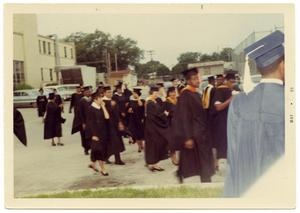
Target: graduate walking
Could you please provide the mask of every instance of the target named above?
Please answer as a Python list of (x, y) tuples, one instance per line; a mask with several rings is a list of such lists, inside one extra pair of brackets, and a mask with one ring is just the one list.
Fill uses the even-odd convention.
[(86, 139), (90, 141), (91, 151), (90, 157), (92, 162), (88, 167), (92, 169), (97, 172), (99, 171), (96, 166), (97, 161), (99, 163), (100, 171), (103, 176), (107, 176), (109, 175), (105, 167), (105, 162), (108, 156), (109, 136), (109, 114), (105, 106), (103, 99), (103, 91), (98, 90), (92, 94), (92, 103), (88, 106), (88, 110), (86, 122), (86, 131), (85, 135)]
[(98, 90), (102, 90), (104, 94), (103, 101), (107, 110), (109, 114), (109, 122), (108, 120), (109, 128), (109, 140), (108, 153), (108, 157), (106, 161), (106, 163), (111, 163), (108, 158), (112, 155), (114, 155), (115, 159), (115, 164), (120, 165), (125, 165), (125, 163), (121, 160), (121, 156), (120, 153), (126, 150), (125, 149), (125, 148), (121, 132), (122, 131), (124, 130), (124, 126), (120, 118), (118, 107), (115, 101), (112, 100), (112, 91), (110, 86), (103, 86), (103, 88)]
[(159, 88), (156, 86), (152, 86), (150, 89), (150, 95), (147, 100), (145, 108), (146, 110), (145, 115), (146, 113), (145, 124), (145, 160), (148, 167), (150, 171), (164, 171), (164, 169), (158, 165), (159, 162), (168, 158), (168, 145), (166, 137), (167, 128), (168, 126), (167, 113), (162, 109), (162, 105), (158, 101), (158, 94)]
[[(46, 110), (44, 117), (44, 139), (51, 139), (52, 143), (52, 147), (57, 145), (62, 146), (65, 144), (61, 143), (60, 139), (62, 136), (62, 124), (65, 120), (61, 117), (61, 109), (55, 102), (55, 94), (50, 92), (49, 97), (49, 101), (47, 105)], [(57, 143), (55, 142), (54, 138), (57, 138)]]
[(46, 95), (44, 95), (44, 92), (42, 88), (39, 89), (40, 94), (38, 96), (36, 100), (37, 109), (38, 113), (38, 117), (43, 117), (46, 110), (46, 108), (48, 101)]
[(168, 120), (168, 129), (169, 131), (167, 135), (168, 136), (168, 145), (170, 153), (170, 157), (173, 164), (177, 166), (178, 165), (178, 161), (176, 155), (176, 150), (179, 150), (179, 148), (174, 146), (173, 145), (174, 136), (172, 128), (172, 124), (175, 111), (175, 109), (177, 102), (177, 89), (174, 87), (169, 87), (167, 91), (167, 97), (165, 103), (164, 102), (165, 107), (164, 107), (168, 114), (167, 116)]
[(74, 109), (74, 116), (77, 110), (77, 107), (80, 100), (83, 96), (81, 89), (81, 86), (77, 86), (76, 88), (76, 92), (71, 95), (70, 105), (69, 109), (69, 113), (72, 113), (72, 109)]
[[(73, 123), (72, 132), (80, 131), (81, 139), (81, 144), (84, 149), (85, 156), (89, 154), (90, 145), (90, 141), (86, 139), (85, 132), (86, 134), (86, 127), (88, 112), (89, 107), (92, 101), (90, 95), (91, 97), (91, 91), (89, 86), (85, 86), (83, 89), (83, 96), (80, 100), (78, 104), (78, 109), (75, 115), (74, 121)], [(77, 117), (78, 115), (78, 119)]]
[(227, 74), (225, 77), (225, 82), (217, 88), (214, 95), (213, 100), (214, 107), (216, 112), (214, 120), (214, 146), (216, 147), (218, 164), (217, 168), (222, 158), (222, 161), (227, 158), (227, 117), (229, 105), (233, 98), (233, 87), (236, 83), (235, 76), (234, 74)]
[(144, 148), (143, 139), (144, 141), (144, 129), (145, 109), (144, 111), (145, 104), (145, 100), (141, 99), (141, 89), (139, 88), (133, 88), (133, 92), (129, 102), (127, 112), (128, 112), (129, 124), (129, 131), (131, 132), (134, 144), (135, 143), (137, 143), (138, 147), (138, 152), (141, 152)]
[(197, 68), (186, 70), (182, 73), (186, 79), (187, 85), (183, 90), (178, 98), (173, 120), (174, 120), (173, 124), (174, 143), (180, 147), (179, 165), (177, 173), (180, 183), (185, 178), (193, 176), (200, 176), (201, 182), (211, 182), (211, 177), (213, 173), (212, 168), (212, 155), (207, 136), (207, 127), (204, 110), (202, 106), (200, 94), (198, 92), (200, 81)]

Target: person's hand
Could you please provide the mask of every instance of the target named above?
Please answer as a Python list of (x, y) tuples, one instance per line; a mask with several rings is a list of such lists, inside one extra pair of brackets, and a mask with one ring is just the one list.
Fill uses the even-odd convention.
[(191, 139), (187, 140), (184, 144), (185, 148), (189, 149), (193, 149), (194, 147), (194, 141)]
[(120, 114), (124, 117), (126, 117), (126, 114), (123, 112)]
[(113, 99), (111, 102), (111, 106), (113, 107), (116, 106), (116, 103)]
[(96, 136), (92, 136), (92, 140), (95, 141), (99, 141), (99, 138)]
[(118, 127), (119, 131), (124, 131), (125, 128), (122, 122), (119, 122)]
[(82, 124), (83, 131), (84, 129), (85, 131), (86, 125), (87, 124)]
[(169, 112), (168, 111), (164, 111), (165, 115), (168, 116), (169, 114)]
[(128, 111), (128, 113), (133, 113), (133, 109), (131, 108), (129, 108)]

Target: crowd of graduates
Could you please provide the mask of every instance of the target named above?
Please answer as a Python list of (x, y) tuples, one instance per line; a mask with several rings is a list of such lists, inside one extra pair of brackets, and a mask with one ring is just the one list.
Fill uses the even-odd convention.
[[(90, 163), (88, 167), (101, 174), (107, 176), (105, 164), (112, 164), (110, 158), (114, 155), (114, 163), (121, 166), (126, 164), (121, 157), (121, 153), (125, 151), (124, 138), (128, 138), (129, 144), (137, 144), (137, 152), (144, 152), (144, 160), (149, 170), (155, 172), (165, 171), (158, 162), (170, 158), (174, 166), (178, 166), (177, 177), (181, 183), (184, 178), (197, 175), (201, 177), (201, 182), (211, 182), (211, 177), (218, 169), (218, 159), (226, 159), (226, 130), (227, 110), (234, 90), (235, 80), (235, 75), (231, 74), (214, 76), (209, 77), (209, 84), (203, 91), (202, 98), (198, 89), (201, 81), (199, 77), (198, 70), (195, 68), (183, 71), (184, 80), (172, 79), (172, 86), (165, 88), (163, 83), (149, 84), (149, 95), (145, 100), (141, 98), (143, 90), (139, 87), (135, 87), (130, 90), (121, 81), (114, 87), (100, 83), (94, 92), (90, 86), (78, 86), (75, 93), (71, 97), (69, 113), (74, 113), (71, 135), (80, 132), (81, 144), (84, 155), (90, 155)], [(38, 115), (44, 119), (44, 139), (52, 139), (52, 146), (64, 146), (61, 141), (62, 133), (62, 124), (66, 120), (62, 117), (63, 107), (62, 99), (55, 91), (46, 97), (40, 89), (41, 94), (37, 98)]]

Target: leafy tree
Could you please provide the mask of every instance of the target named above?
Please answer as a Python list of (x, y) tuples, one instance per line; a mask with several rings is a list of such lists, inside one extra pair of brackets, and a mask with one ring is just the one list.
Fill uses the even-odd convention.
[(226, 61), (227, 62), (232, 60), (232, 56), (231, 58), (233, 51), (233, 49), (231, 48), (223, 48), (221, 52), (220, 53), (220, 60)]
[(135, 69), (137, 73), (139, 78), (146, 78), (146, 76), (150, 73), (156, 73), (157, 76), (161, 76), (168, 75), (170, 74), (170, 70), (167, 66), (163, 64), (158, 61), (150, 61), (144, 64), (137, 64), (136, 69)]
[(130, 65), (136, 65), (143, 56), (143, 51), (137, 46), (137, 42), (129, 38), (125, 38), (120, 35), (115, 36), (117, 37), (112, 38), (110, 34), (103, 32), (99, 30), (95, 30), (95, 32), (87, 34), (88, 33), (79, 32), (73, 33), (65, 38), (64, 40), (68, 42), (74, 42), (76, 47), (76, 55), (77, 63), (96, 62), (88, 64), (96, 66), (98, 72), (103, 72), (107, 71), (106, 62), (106, 50), (110, 55), (110, 59), (113, 71), (116, 68), (115, 63), (115, 52), (117, 55), (117, 61), (118, 69), (126, 69)]

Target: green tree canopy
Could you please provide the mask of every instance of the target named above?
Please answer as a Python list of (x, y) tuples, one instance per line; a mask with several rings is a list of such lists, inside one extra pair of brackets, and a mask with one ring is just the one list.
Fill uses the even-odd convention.
[(170, 70), (167, 66), (163, 64), (158, 61), (150, 61), (144, 64), (137, 64), (136, 69), (136, 71), (138, 75), (138, 77), (143, 78), (147, 78), (148, 74), (151, 73), (156, 73), (157, 76), (162, 76), (171, 74)]
[(143, 56), (143, 51), (137, 46), (137, 42), (129, 38), (125, 38), (120, 35), (113, 37), (108, 33), (103, 32), (96, 29), (94, 33), (87, 33), (79, 32), (73, 33), (64, 39), (67, 42), (74, 42), (76, 47), (76, 55), (77, 63), (95, 62), (96, 67), (98, 72), (103, 72), (107, 70), (106, 63), (106, 50), (110, 55), (110, 59), (113, 71), (116, 68), (115, 63), (115, 54), (117, 54), (117, 61), (118, 69), (126, 69), (130, 65), (136, 65)]

